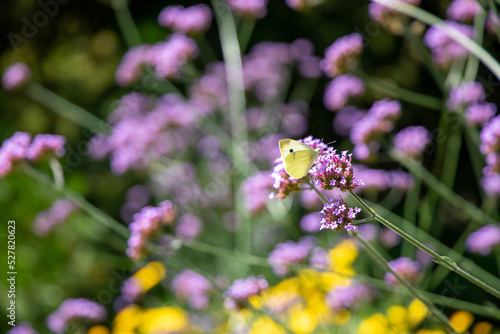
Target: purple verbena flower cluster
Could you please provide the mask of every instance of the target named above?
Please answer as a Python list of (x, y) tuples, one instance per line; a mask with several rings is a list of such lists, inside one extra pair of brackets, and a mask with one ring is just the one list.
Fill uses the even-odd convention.
[(449, 97), (447, 101), (447, 106), (450, 110), (455, 111), (461, 107), (465, 107), (482, 102), (485, 98), (485, 94), (484, 89), (482, 84), (478, 82), (464, 82), (457, 86), (453, 87), (450, 91)]
[(169, 28), (177, 32), (185, 34), (197, 34), (205, 32), (210, 27), (212, 19), (212, 11), (207, 5), (200, 4), (185, 8), (181, 5), (165, 7), (159, 15), (158, 20), (159, 25)]
[(349, 35), (338, 38), (331, 46), (326, 49), (324, 59), (321, 60), (320, 65), (321, 68), (327, 76), (334, 78), (356, 67), (360, 53), (362, 52), (363, 42), (361, 35), (357, 33), (354, 33)]
[(399, 132), (393, 137), (394, 149), (397, 154), (403, 157), (408, 158), (416, 159), (420, 158), (426, 147), (430, 144), (432, 137), (431, 133), (423, 126), (410, 126), (405, 128)]
[(205, 309), (209, 303), (209, 298), (208, 293), (212, 288), (212, 284), (202, 275), (191, 270), (186, 269), (174, 277), (170, 286), (176, 297), (182, 300), (186, 300), (190, 306), (197, 310)]
[(31, 80), (32, 73), (29, 67), (24, 63), (14, 63), (5, 69), (2, 78), (2, 84), (5, 89), (11, 91), (20, 88)]
[(375, 290), (366, 285), (362, 284), (358, 282), (354, 282), (352, 285), (346, 286), (337, 286), (332, 289), (326, 296), (326, 302), (333, 310), (338, 312), (355, 307), (358, 303), (372, 299), (374, 296), (374, 292)]
[(486, 162), (487, 166), (483, 169), (483, 177), (481, 181), (482, 186), (488, 196), (496, 196), (500, 195), (500, 116), (496, 116), (483, 126), (483, 128), (480, 133), (480, 149), (483, 154), (486, 155)]
[(395, 122), (401, 115), (401, 105), (399, 101), (395, 100), (383, 99), (374, 103), (366, 115), (352, 127), (350, 134), (350, 139), (355, 146), (353, 151), (356, 158), (360, 160), (366, 160), (370, 158), (372, 154), (378, 151), (380, 146), (376, 140), (383, 134), (392, 131)]
[(188, 242), (193, 240), (201, 233), (203, 226), (201, 219), (197, 215), (191, 214), (186, 214), (178, 219), (175, 230), (175, 235), (184, 242)]
[(78, 205), (70, 199), (60, 199), (54, 202), (51, 208), (45, 211), (40, 212), (35, 218), (33, 224), (33, 230), (37, 235), (42, 237), (47, 235), (57, 226), (63, 223), (71, 213), (78, 209)]
[(474, 0), (454, 0), (448, 7), (446, 13), (447, 17), (456, 21), (466, 23), (471, 23), (477, 15), (481, 13), (483, 9), (478, 1)]
[(47, 326), (50, 330), (56, 333), (61, 334), (65, 332), (68, 324), (73, 321), (77, 320), (94, 321), (101, 321), (106, 318), (107, 314), (105, 307), (98, 303), (84, 298), (78, 298), (76, 299), (67, 299), (61, 304), (57, 310), (49, 315), (46, 320)]
[(465, 243), (467, 250), (472, 253), (477, 253), (484, 256), (490, 254), (493, 248), (494, 247), (500, 245), (500, 226), (492, 224), (491, 225), (487, 225), (480, 228), (468, 236)]
[(39, 332), (33, 328), (31, 324), (27, 322), (19, 322), (13, 328), (6, 332), (8, 333), (5, 334), (39, 334)]
[(245, 307), (244, 303), (252, 296), (257, 295), (268, 288), (268, 282), (264, 277), (260, 276), (256, 277), (252, 276), (248, 276), (250, 277), (235, 280), (228, 288), (224, 293), (225, 299), (224, 306), (228, 309), (233, 310), (237, 310), (241, 309)]
[(268, 261), (271, 265), (275, 274), (282, 276), (289, 274), (289, 266), (301, 263), (307, 258), (316, 241), (314, 237), (306, 236), (296, 242), (288, 241), (276, 245), (274, 249), (268, 254)]
[(159, 203), (158, 207), (148, 206), (141, 209), (141, 211), (134, 215), (134, 221), (128, 226), (131, 232), (131, 236), (128, 240), (128, 246), (126, 253), (129, 257), (135, 260), (140, 258), (145, 250), (147, 241), (160, 229), (162, 225), (167, 225), (172, 223), (176, 217), (176, 211), (171, 202), (169, 201), (164, 201)]
[(34, 137), (33, 141), (29, 147), (26, 152), (26, 158), (33, 161), (38, 161), (43, 157), (50, 154), (54, 154), (58, 157), (62, 157), (65, 153), (64, 146), (66, 143), (65, 137), (59, 135), (47, 134), (39, 134)]
[(266, 171), (264, 172), (260, 172), (248, 178), (242, 183), (241, 190), (244, 200), (245, 205), (250, 212), (250, 213), (255, 214), (259, 212), (265, 208), (268, 198), (269, 191), (272, 189), (274, 183), (270, 172)]
[(228, 0), (228, 4), (231, 9), (239, 15), (244, 17), (255, 18), (257, 19), (262, 18), (267, 15), (267, 10), (268, 0)]
[(442, 25), (434, 25), (429, 28), (424, 37), (424, 42), (431, 50), (433, 60), (438, 66), (445, 67), (453, 60), (466, 57), (469, 53), (469, 51), (449, 36), (445, 31), (447, 29), (452, 29), (468, 38), (473, 38), (473, 28), (470, 26), (464, 25), (451, 21), (445, 21), (446, 26)]
[(366, 89), (366, 86), (363, 80), (357, 77), (350, 74), (346, 74), (339, 76), (330, 82), (327, 86), (324, 93), (323, 100), (325, 106), (328, 110), (332, 111), (336, 111), (345, 106), (347, 103), (350, 97), (358, 96), (364, 93)]
[[(400, 257), (388, 263), (392, 270), (398, 274), (398, 275), (407, 280), (410, 284), (414, 284), (419, 278), (420, 270), (420, 264), (406, 257)], [(384, 277), (385, 282), (392, 285), (398, 285), (399, 283), (396, 277), (391, 273), (387, 272)]]
[(321, 222), (321, 229), (330, 229), (336, 231), (348, 230), (349, 231), (357, 231), (358, 227), (352, 223), (357, 214), (362, 210), (356, 207), (350, 208), (342, 198), (340, 195), (338, 198), (332, 199), (327, 203), (325, 204), (321, 213), (325, 216)]

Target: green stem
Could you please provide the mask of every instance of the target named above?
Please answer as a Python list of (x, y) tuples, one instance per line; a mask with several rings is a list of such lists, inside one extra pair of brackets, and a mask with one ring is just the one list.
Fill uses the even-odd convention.
[(429, 311), (439, 323), (451, 333), (456, 333), (449, 324), (449, 321), (444, 314), (443, 314), (428, 300), (416, 289), (406, 280), (403, 278), (391, 268), (386, 260), (377, 252), (375, 248), (357, 233), (358, 232), (348, 232), (357, 239), (364, 247), (367, 251), (380, 265), (383, 268), (388, 272), (392, 273), (400, 284), (405, 287), (409, 294), (423, 302), (426, 306)]
[(351, 194), (366, 211), (375, 216), (375, 219), (398, 234), (402, 237), (430, 255), (435, 259), (437, 263), (455, 272), (483, 289), (498, 298), (500, 298), (500, 291), (483, 281), (460, 268), (454, 261), (447, 257), (442, 256), (399, 228), (384, 218), (379, 215), (372, 209), (357, 195), (354, 192), (350, 191)]
[(118, 22), (119, 27), (124, 37), (129, 48), (142, 44), (142, 42), (128, 7), (128, 4), (126, 0), (111, 0), (111, 4)]
[[(412, 221), (416, 221), (416, 214), (418, 206), (419, 199), (421, 191), (421, 179), (417, 177), (416, 178), (414, 185), (410, 190), (405, 198), (403, 212), (403, 218), (411, 222)], [(411, 257), (412, 252), (414, 251), (414, 247), (409, 243), (403, 243), (401, 251), (402, 255), (407, 257)]]
[(238, 39), (240, 46), (241, 53), (244, 53), (247, 47), (255, 27), (256, 20), (253, 18), (242, 18), (242, 19), (239, 26), (238, 33)]
[(82, 108), (72, 103), (60, 96), (54, 93), (36, 82), (32, 82), (26, 89), (27, 94), (30, 98), (65, 118), (89, 130), (93, 133), (105, 133), (109, 131), (109, 125), (104, 121), (98, 118)]
[(405, 14), (431, 26), (439, 26), (442, 31), (455, 41), (467, 49), (473, 54), (477, 56), (484, 64), (485, 66), (489, 68), (498, 79), (500, 79), (500, 65), (496, 59), (487, 51), (477, 43), (449, 25), (436, 16), (422, 9), (397, 0), (371, 0), (381, 4), (401, 13)]
[[(463, 80), (465, 82), (474, 81), (476, 78), (479, 65), (479, 60), (476, 56), (471, 54), (468, 58)], [(478, 44), (481, 45), (483, 41), (485, 20), (485, 13), (482, 11), (476, 15), (474, 19), (474, 36)]]
[(52, 157), (49, 161), (49, 165), (53, 174), (55, 187), (59, 188), (57, 189), (61, 189), (64, 187), (65, 183), (64, 178), (64, 174), (61, 166), (59, 162), (56, 158)]
[(85, 211), (99, 222), (113, 230), (123, 237), (128, 238), (130, 233), (126, 227), (103, 212), (84, 199), (80, 194), (65, 187), (60, 188), (46, 175), (27, 164), (22, 165), (22, 170), (29, 176), (35, 180), (50, 187), (57, 192), (66, 197), (70, 198), (74, 201)]

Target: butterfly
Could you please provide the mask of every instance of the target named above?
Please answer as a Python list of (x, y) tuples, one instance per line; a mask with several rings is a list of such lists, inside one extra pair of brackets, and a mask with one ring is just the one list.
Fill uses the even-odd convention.
[(308, 145), (292, 139), (282, 139), (279, 143), (281, 154), (284, 162), (285, 170), (288, 174), (294, 178), (301, 178), (308, 174), (309, 171), (319, 154), (320, 149), (314, 149)]

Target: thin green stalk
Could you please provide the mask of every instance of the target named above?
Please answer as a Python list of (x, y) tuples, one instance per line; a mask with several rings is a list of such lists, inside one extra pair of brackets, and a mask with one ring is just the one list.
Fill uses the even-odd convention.
[(58, 114), (59, 115), (89, 130), (93, 133), (105, 133), (109, 131), (109, 125), (105, 122), (82, 108), (72, 103), (60, 96), (54, 93), (36, 82), (32, 82), (26, 89), (26, 93), (30, 98)]
[(449, 25), (436, 16), (422, 9), (397, 0), (371, 0), (381, 4), (401, 13), (405, 14), (431, 26), (439, 26), (442, 30), (446, 34), (455, 41), (460, 44), (481, 60), (485, 66), (489, 68), (496, 77), (500, 80), (500, 65), (496, 59), (487, 51), (477, 43)]
[(363, 238), (357, 232), (351, 231), (350, 235), (354, 236), (364, 247), (367, 251), (379, 264), (383, 268), (388, 272), (392, 273), (396, 278), (401, 285), (407, 290), (409, 294), (418, 299), (425, 304), (428, 310), (440, 324), (450, 332), (452, 333), (456, 333), (453, 329), (449, 324), (449, 321), (444, 314), (443, 314), (426, 298), (406, 280), (398, 274), (390, 267), (388, 263), (376, 250), (372, 245)]
[(240, 45), (240, 49), (241, 53), (244, 53), (247, 47), (255, 27), (256, 20), (254, 18), (248, 17), (244, 17), (246, 18), (242, 18), (239, 26), (238, 33), (238, 40)]
[[(475, 55), (471, 54), (468, 58), (463, 80), (465, 82), (473, 81), (476, 79), (477, 73), (479, 66), (479, 59)], [(474, 19), (474, 37), (476, 41), (479, 45), (482, 45), (484, 33), (485, 18), (486, 14), (482, 11), (476, 15)]]
[(435, 259), (437, 263), (455, 272), (483, 289), (498, 298), (500, 298), (500, 291), (483, 281), (460, 268), (455, 262), (448, 257), (442, 256), (435, 251), (431, 249), (424, 244), (413, 237), (378, 214), (372, 209), (357, 195), (354, 192), (350, 191), (351, 194), (366, 211), (375, 216), (375, 219), (398, 234), (402, 237), (430, 255)]
[(124, 37), (129, 48), (140, 45), (142, 42), (139, 34), (135, 25), (131, 14), (129, 10), (127, 0), (111, 0), (111, 4), (118, 22), (119, 27)]
[[(251, 227), (248, 209), (246, 207), (242, 197), (237, 195), (241, 184), (242, 180), (248, 176), (250, 171), (248, 161), (248, 149), (245, 144), (248, 140), (246, 121), (245, 117), (246, 103), (244, 89), (244, 84), (241, 55), (235, 23), (233, 15), (226, 3), (220, 0), (211, 0), (219, 30), (219, 34), (226, 71), (226, 78), (228, 85), (228, 91), (232, 141), (231, 157), (236, 167), (236, 174), (234, 178), (234, 184), (235, 208), (237, 215), (241, 220), (241, 226), (236, 233), (236, 247), (239, 252), (246, 254), (251, 254)], [(248, 269), (246, 266), (243, 271)]]
[(65, 183), (64, 178), (64, 174), (61, 165), (58, 160), (54, 157), (51, 157), (49, 161), (49, 165), (51, 169), (54, 179), (54, 183), (57, 188), (61, 189), (64, 187)]
[(483, 164), (484, 158), (480, 152), (477, 148), (479, 147), (478, 138), (476, 129), (470, 126), (465, 126), (465, 140), (468, 150), (474, 173), (475, 178), (479, 181), (482, 177), (482, 171), (484, 167), (484, 162)]
[[(421, 179), (416, 176), (413, 187), (409, 191), (405, 198), (403, 212), (403, 218), (411, 222), (412, 221), (416, 221), (418, 204), (421, 191)], [(403, 243), (401, 252), (402, 256), (411, 257), (411, 255), (414, 251), (414, 247), (409, 243)]]
[(85, 211), (99, 222), (113, 230), (126, 239), (130, 236), (129, 229), (103, 212), (84, 199), (80, 194), (65, 187), (61, 188), (55, 185), (55, 184), (48, 176), (32, 167), (27, 164), (22, 165), (22, 170), (29, 176), (40, 183), (50, 187), (57, 192), (66, 197), (70, 198), (74, 201)]

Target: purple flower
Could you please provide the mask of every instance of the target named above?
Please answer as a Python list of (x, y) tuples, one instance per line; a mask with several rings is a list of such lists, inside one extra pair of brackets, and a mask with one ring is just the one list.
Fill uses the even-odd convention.
[(353, 190), (357, 187), (363, 184), (363, 181), (355, 179), (351, 161), (351, 154), (347, 155), (347, 151), (343, 151), (341, 154), (337, 154), (333, 148), (329, 148), (321, 154), (320, 154), (310, 172), (317, 184), (322, 188), (326, 190), (330, 190), (337, 188), (343, 191)]
[(124, 87), (136, 82), (140, 75), (142, 70), (142, 66), (144, 65), (145, 57), (150, 47), (149, 45), (144, 45), (135, 47), (128, 50), (124, 55), (119, 65), (116, 70), (115, 75), (115, 81), (119, 86)]
[(335, 111), (345, 106), (347, 103), (350, 97), (358, 96), (364, 93), (366, 89), (366, 86), (363, 80), (350, 74), (346, 74), (337, 77), (328, 84), (325, 90), (323, 98), (324, 103), (325, 107), (331, 111)]
[(390, 229), (386, 228), (383, 228), (380, 234), (380, 240), (382, 244), (383, 245), (388, 248), (391, 248), (397, 245), (401, 242), (401, 236), (396, 233)]
[[(388, 263), (392, 270), (398, 274), (398, 275), (407, 280), (410, 284), (414, 284), (418, 280), (420, 271), (420, 264), (417, 262), (410, 259), (406, 257), (401, 257), (391, 261)], [(400, 283), (392, 273), (387, 272), (384, 277), (385, 282), (392, 285), (397, 285)]]
[(482, 176), (484, 177), (481, 180), (481, 185), (485, 192), (487, 196), (491, 197), (496, 196), (500, 196), (500, 174), (492, 173), (488, 173)]
[(478, 82), (466, 82), (454, 87), (450, 90), (450, 94), (447, 103), (448, 110), (455, 111), (462, 107), (466, 107), (475, 104), (484, 100), (485, 98), (485, 94), (484, 89), (482, 84)]
[(348, 286), (336, 286), (327, 294), (326, 299), (326, 303), (334, 310), (338, 312), (344, 310), (348, 309), (352, 307), (361, 302), (366, 302), (374, 297), (374, 292), (371, 288), (366, 285), (356, 282), (352, 285)]
[(31, 80), (31, 71), (29, 67), (24, 63), (14, 63), (5, 69), (2, 79), (2, 84), (5, 89), (10, 91), (17, 89), (21, 87)]
[(262, 291), (268, 289), (268, 283), (263, 276), (259, 276), (257, 277), (251, 276), (243, 279), (238, 279), (233, 282), (224, 293), (226, 299), (224, 303), (225, 307), (232, 310), (236, 310), (240, 309), (244, 307), (243, 303), (250, 297), (258, 294)]
[(409, 190), (413, 187), (414, 183), (414, 180), (411, 174), (402, 171), (396, 170), (392, 171), (387, 172), (388, 177), (389, 185), (391, 188), (400, 190), (405, 192)]
[(215, 64), (217, 65), (208, 66), (209, 71), (190, 87), (190, 100), (202, 114), (209, 114), (217, 110), (226, 110), (228, 106), (227, 85), (222, 63)]
[(354, 106), (347, 106), (337, 111), (333, 123), (333, 128), (337, 134), (343, 136), (347, 136), (350, 132), (352, 127), (367, 114), (367, 112), (359, 109)]
[(40, 160), (43, 156), (53, 154), (58, 157), (62, 157), (65, 153), (64, 146), (66, 143), (65, 137), (59, 135), (45, 134), (37, 134), (34, 138), (26, 153), (27, 159), (34, 161)]
[(24, 160), (26, 157), (28, 148), (30, 144), (31, 140), (31, 136), (29, 133), (21, 132), (15, 132), (11, 138), (5, 140), (0, 148), (0, 178), (4, 177), (10, 173), (15, 163)]
[(358, 227), (352, 224), (352, 222), (355, 217), (361, 210), (360, 208), (350, 208), (343, 200), (341, 196), (339, 196), (336, 198), (331, 200), (325, 204), (321, 213), (326, 217), (321, 220), (321, 229), (330, 229), (336, 231), (341, 231), (345, 229), (349, 231), (357, 231)]
[(448, 7), (446, 14), (448, 18), (461, 22), (472, 22), (477, 15), (482, 11), (481, 5), (475, 0), (454, 0)]
[(147, 206), (141, 209), (138, 213), (134, 215), (134, 221), (128, 225), (131, 234), (127, 242), (128, 246), (126, 253), (129, 257), (135, 260), (140, 258), (145, 248), (145, 244), (152, 235), (159, 230), (161, 226), (170, 224), (176, 219), (176, 211), (171, 202), (169, 201), (164, 201), (159, 203), (158, 207)]
[(300, 221), (300, 228), (304, 231), (310, 233), (314, 233), (319, 232), (321, 225), (321, 219), (322, 219), (319, 213), (318, 212), (314, 212), (303, 216)]
[(209, 298), (208, 293), (212, 288), (212, 284), (202, 275), (193, 271), (186, 269), (174, 277), (170, 286), (176, 297), (182, 300), (186, 300), (190, 306), (197, 310), (205, 309), (209, 303)]
[(393, 137), (394, 149), (396, 153), (403, 157), (416, 159), (420, 158), (427, 145), (431, 142), (432, 137), (430, 132), (424, 127), (420, 126), (410, 126), (405, 128), (399, 132)]
[(70, 199), (60, 199), (55, 201), (50, 209), (40, 212), (35, 218), (33, 224), (33, 230), (38, 236), (43, 237), (47, 235), (57, 226), (63, 223), (71, 213), (77, 209), (78, 205)]
[(468, 236), (465, 243), (467, 250), (472, 253), (477, 253), (484, 256), (489, 255), (494, 247), (500, 244), (500, 227), (497, 225), (490, 224), (492, 225), (487, 225), (480, 228)]
[(320, 63), (321, 68), (327, 76), (334, 78), (347, 71), (356, 67), (359, 56), (362, 50), (363, 43), (361, 35), (356, 33), (354, 33), (337, 39), (330, 47), (328, 47), (325, 52), (325, 58)]
[(27, 322), (20, 322), (16, 324), (14, 328), (10, 329), (6, 334), (39, 334), (39, 332), (33, 328), (31, 324)]
[(386, 170), (368, 168), (363, 165), (357, 165), (353, 166), (355, 174), (364, 181), (362, 185), (358, 188), (359, 190), (364, 189), (375, 189), (381, 191), (387, 189), (390, 181), (387, 174)]
[(297, 60), (297, 70), (300, 75), (306, 78), (316, 78), (321, 77), (322, 73), (319, 63), (320, 65), (321, 58), (316, 56), (306, 56)]
[(186, 214), (181, 217), (178, 222), (175, 231), (175, 235), (180, 239), (186, 242), (193, 240), (200, 234), (203, 226), (202, 222), (198, 216), (191, 214)]
[(212, 19), (212, 11), (207, 5), (200, 4), (185, 8), (182, 6), (170, 6), (163, 9), (158, 17), (158, 21), (161, 26), (167, 27), (177, 32), (185, 34), (196, 34), (205, 32), (210, 26)]
[[(429, 28), (424, 37), (424, 42), (431, 50), (433, 61), (439, 66), (444, 67), (448, 65), (452, 60), (462, 58), (468, 55), (469, 51), (446, 34), (444, 26), (438, 25), (434, 25)], [(446, 29), (452, 29), (468, 38), (473, 38), (473, 27), (464, 25), (451, 21), (445, 21)]]
[(104, 320), (107, 315), (106, 309), (100, 304), (84, 298), (78, 298), (76, 299), (67, 299), (60, 305), (58, 309), (49, 315), (46, 320), (47, 325), (50, 330), (57, 333), (65, 333), (68, 323), (75, 320), (100, 321)]
[(484, 126), (480, 133), (480, 149), (482, 153), (486, 155), (491, 153), (495, 153), (500, 147), (500, 116), (497, 116), (492, 119), (486, 124)]
[(361, 236), (366, 240), (368, 241), (372, 241), (376, 239), (378, 235), (379, 231), (379, 229), (376, 225), (368, 223), (363, 223), (365, 224), (360, 224), (359, 227), (358, 231)]
[(268, 0), (228, 0), (228, 4), (231, 9), (235, 12), (241, 16), (245, 16), (255, 18), (263, 18), (267, 13), (267, 8)]
[(303, 237), (298, 242), (288, 241), (287, 242), (278, 244), (270, 253), (268, 257), (268, 261), (271, 265), (275, 274), (283, 276), (289, 273), (289, 265), (298, 264), (304, 261), (315, 244), (315, 239), (312, 237)]
[[(368, 13), (371, 19), (383, 25), (387, 24), (391, 22), (391, 16), (395, 15), (399, 15), (399, 13), (391, 8), (385, 6), (381, 4), (375, 2), (371, 2), (368, 6)], [(418, 6), (420, 4), (420, 0), (397, 0), (414, 6)]]
[(288, 103), (281, 105), (281, 126), (284, 132), (292, 137), (296, 137), (301, 136), (305, 134), (308, 128), (308, 121), (306, 117), (309, 111), (306, 104), (301, 101), (296, 101)]
[(496, 105), (492, 103), (479, 103), (468, 106), (465, 110), (465, 117), (466, 121), (469, 126), (475, 126), (482, 125), (486, 123), (496, 115), (497, 109)]
[(243, 195), (245, 205), (253, 215), (264, 209), (269, 198), (269, 192), (273, 185), (273, 180), (270, 173), (266, 171), (267, 172), (261, 172), (246, 179), (243, 183), (241, 187), (241, 191)]

